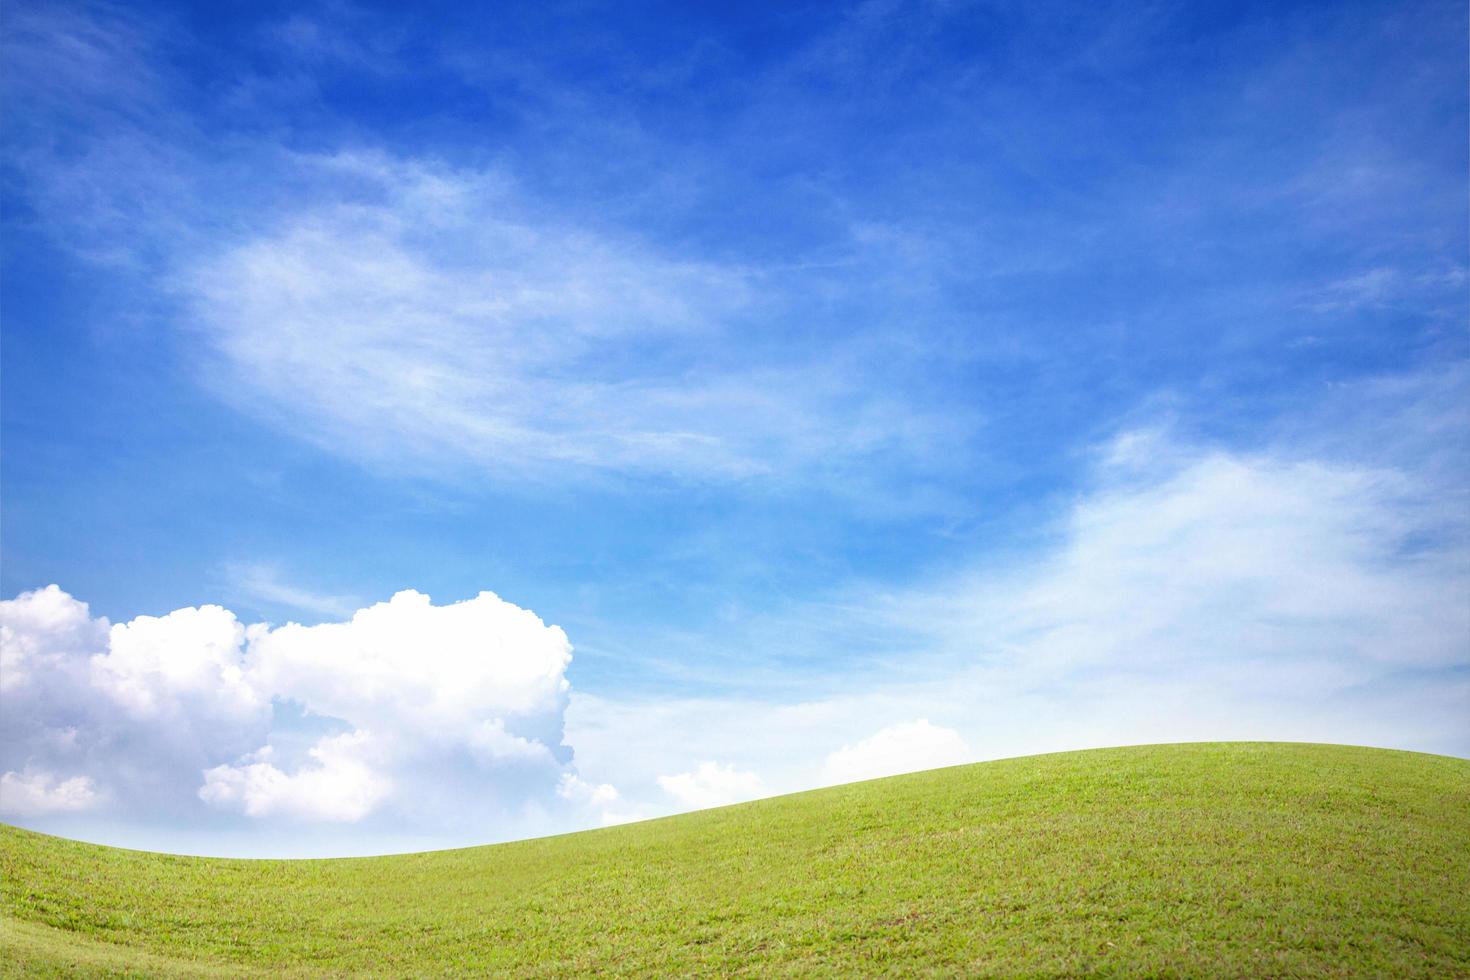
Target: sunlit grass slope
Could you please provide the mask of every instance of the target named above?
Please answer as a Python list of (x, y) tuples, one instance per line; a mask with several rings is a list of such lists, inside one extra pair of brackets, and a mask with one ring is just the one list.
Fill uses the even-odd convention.
[(214, 974), (503, 972), (512, 974), (637, 973), (1045, 974), (1470, 976), (1470, 761), (1340, 746), (1242, 743), (1145, 747), (1020, 758), (869, 782), (617, 828), (505, 845), (383, 858), (321, 861), (247, 861), (186, 858), (103, 848), (6, 828), (0, 834), (3, 887), (0, 954), (10, 973)]

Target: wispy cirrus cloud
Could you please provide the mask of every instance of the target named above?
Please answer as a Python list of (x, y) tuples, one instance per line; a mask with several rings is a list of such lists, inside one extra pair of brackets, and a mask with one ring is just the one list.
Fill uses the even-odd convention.
[[(611, 474), (729, 481), (833, 475), (873, 500), (968, 455), (979, 432), (1009, 449), (996, 414), (1042, 418), (1107, 387), (1094, 371), (1113, 356), (1138, 359), (1169, 324), (1214, 315), (1196, 301), (1227, 284), (1290, 273), (1278, 289), (1308, 296), (1304, 280), (1349, 283), (1340, 263), (1318, 271), (1271, 259), (1251, 276), (1222, 275), (1223, 262), (1192, 247), (1247, 214), (1251, 238), (1271, 237), (1285, 207), (1311, 246), (1337, 241), (1366, 203), (1451, 194), (1436, 173), (1419, 180), (1402, 141), (1381, 138), (1354, 105), (1305, 126), (1289, 111), (1297, 135), (1262, 165), (1253, 139), (1263, 93), (1327, 86), (1349, 69), (1333, 53), (1349, 26), (1331, 17), (1290, 22), (1301, 52), (1228, 62), (1166, 99), (1156, 121), (1130, 118), (1156, 152), (1181, 161), (1166, 174), (1133, 164), (1134, 142), (1109, 143), (1088, 127), (1108, 113), (1036, 92), (1037, 65), (1023, 60), (938, 81), (923, 54), (959, 13), (939, 4), (912, 11), (870, 5), (833, 15), (825, 30), (730, 85), (741, 108), (694, 146), (638, 117), (616, 89), (572, 82), (525, 58), (472, 58), (438, 41), (414, 55), (445, 81), (487, 87), (526, 128), (513, 153), (469, 155), (368, 138), (327, 110), (314, 73), (395, 70), (407, 22), (340, 8), (309, 10), (255, 27), (280, 60), (270, 80), (241, 60), (236, 96), (253, 82), (308, 85), (282, 105), (246, 101), (220, 113), (171, 62), (197, 42), (166, 16), (96, 6), (34, 7), (7, 36), (14, 65), (59, 64), (59, 70), (12, 73), (31, 104), (10, 157), (49, 228), (78, 250), (145, 268), (147, 303), (168, 305), (173, 338), (219, 396), (322, 448), (382, 469), (542, 480), (569, 467), (583, 480)], [(1178, 12), (1087, 17), (1097, 38), (1045, 66), (1071, 82), (1148, 65)], [(1169, 306), (1075, 310), (1063, 300), (1119, 261), (1127, 277), (1178, 284)], [(675, 65), (640, 65), (611, 46), (622, 83), (651, 98), (719, 66), (715, 51)], [(1300, 328), (1257, 308), (1213, 354), (1224, 362)], [(884, 146), (880, 174), (831, 166), (825, 156), (857, 157), (864, 132), (899, 119), (914, 138)], [(1169, 129), (1170, 117), (1224, 112), (1248, 138)], [(1379, 261), (1344, 298), (1371, 301), (1377, 268), (1409, 268), (1433, 247)], [(870, 96), (835, 117), (827, 103), (831, 85), (862, 78)], [(1028, 196), (1033, 173), (1071, 175), (1083, 193)], [(791, 212), (792, 238), (751, 230), (752, 215)], [(1393, 79), (1395, 98), (1418, 106), (1435, 79)], [(1350, 229), (1373, 239), (1401, 208), (1386, 205)], [(763, 170), (794, 175), (756, 184), (729, 160), (749, 153)], [(1303, 343), (1342, 343), (1331, 326), (1315, 322)], [(1126, 384), (1099, 409), (1115, 413), (1139, 393)], [(1221, 153), (1249, 176), (1222, 187)], [(987, 128), (957, 124), (978, 104), (993, 118)], [(1028, 31), (1047, 27), (1047, 10), (1017, 16)], [(947, 151), (911, 160), (905, 148), (932, 144)], [(759, 134), (796, 130), (809, 139), (768, 141)], [(1143, 237), (1133, 224), (1141, 212), (1155, 222)], [(1365, 59), (1372, 46), (1355, 40), (1347, 53)], [(1074, 406), (1054, 422), (1091, 417)]]
[[(41, 5), (15, 16), (6, 37), (7, 83), (30, 107), (8, 141), (7, 158), (46, 232), (87, 259), (132, 271), (148, 287), (135, 289), (139, 306), (164, 311), (176, 341), (221, 397), (326, 449), (380, 468), (513, 479), (563, 470), (721, 480), (838, 467), (879, 453), (913, 457), (914, 443), (954, 431), (957, 424), (874, 390), (884, 365), (864, 362), (860, 344), (815, 343), (794, 358), (773, 350), (751, 317), (785, 316), (792, 284), (751, 263), (694, 256), (653, 243), (608, 214), (569, 209), (530, 189), (512, 164), (455, 165), (431, 154), (406, 154), (343, 133), (330, 151), (301, 152), (277, 137), (242, 127), (225, 156), (208, 129), (231, 124), (200, 109), (190, 80), (169, 66), (197, 42), (164, 12), (149, 13), (99, 5)], [(300, 60), (301, 77), (321, 57), (375, 70), (391, 66), (393, 44), (371, 53), (341, 24), (320, 13), (289, 18), (266, 33)], [(247, 68), (225, 102), (261, 97)], [(234, 105), (242, 120), (270, 107)]]
[(343, 618), (349, 616), (364, 604), (361, 600), (353, 596), (330, 594), (308, 588), (290, 581), (277, 566), (264, 562), (230, 563), (223, 569), (227, 589), (240, 597), (318, 616)]
[(527, 207), (502, 180), (378, 156), (345, 155), (306, 163), (353, 189), (352, 198), (283, 218), (275, 231), (240, 244), (180, 275), (179, 283), (221, 394), (286, 425), (325, 447), (385, 464), (479, 469), (504, 477), (572, 468), (705, 478), (738, 478), (842, 466), (845, 460), (884, 453), (908, 458), (950, 424), (888, 400), (826, 351), (807, 362), (753, 358), (743, 347), (744, 307), (759, 303), (771, 314), (772, 278), (753, 270), (663, 257), (633, 242), (516, 215)]
[(1408, 271), (1391, 266), (1379, 266), (1323, 284), (1308, 291), (1302, 301), (1302, 307), (1318, 314), (1340, 314), (1394, 307), (1415, 310), (1426, 308), (1439, 314), (1441, 306), (1446, 315), (1456, 302), (1462, 298), (1469, 278), (1465, 265), (1450, 265), (1428, 270)]
[[(227, 158), (201, 130), (205, 118), (186, 105), (187, 82), (162, 68), (163, 52), (187, 43), (161, 21), (81, 9), (37, 11), (12, 36), (12, 66), (59, 60), (63, 69), (15, 79), (36, 105), (7, 154), (48, 233), (89, 259), (133, 271), (139, 307), (161, 311), (173, 343), (212, 393), (316, 446), (385, 471), (537, 481), (562, 472), (726, 481), (780, 474), (801, 479), (884, 456), (914, 463), (922, 450), (965, 424), (894, 397), (874, 384), (886, 369), (860, 342), (773, 343), (772, 321), (795, 315), (791, 301), (801, 290), (772, 267), (689, 255), (655, 244), (610, 216), (568, 210), (528, 188), (509, 165), (463, 166), (344, 139), (334, 151), (301, 152), (254, 133), (241, 133)], [(320, 47), (333, 37), (310, 21), (282, 27)], [(64, 146), (50, 134), (68, 128), (78, 135)], [(131, 81), (115, 88), (101, 81), (114, 75)]]
[(708, 346), (723, 346), (729, 322), (752, 291), (751, 276), (739, 270), (662, 258), (630, 242), (526, 218), (511, 188), (489, 177), (376, 156), (347, 155), (306, 161), (324, 175), (337, 201), (280, 218), (278, 226), (180, 274), (179, 283), (220, 392), (328, 447), (386, 464), (432, 464), (517, 474), (542, 465), (741, 475), (762, 467), (769, 443), (794, 442), (807, 407), (801, 394), (772, 378), (770, 386), (712, 363)]

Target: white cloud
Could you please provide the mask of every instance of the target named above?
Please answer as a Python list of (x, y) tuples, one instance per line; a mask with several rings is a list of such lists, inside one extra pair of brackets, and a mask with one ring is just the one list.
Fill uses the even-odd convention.
[(563, 774), (557, 788), (557, 796), (575, 807), (596, 812), (599, 826), (611, 826), (657, 815), (656, 811), (644, 806), (625, 807), (620, 792), (613, 785), (606, 783), (595, 783), (585, 780), (575, 773), (568, 772)]
[[(1406, 467), (1350, 465), (1281, 452), (1229, 453), (1189, 446), (1158, 432), (1126, 435), (1100, 453), (1092, 484), (1059, 518), (1051, 544), (1031, 556), (948, 575), (903, 592), (857, 589), (798, 615), (842, 625), (801, 656), (848, 663), (847, 636), (881, 636), (887, 658), (782, 699), (571, 697), (565, 676), (571, 648), (563, 632), (489, 593), (443, 607), (412, 591), (323, 626), (244, 627), (213, 606), (109, 627), (59, 589), (41, 589), (0, 605), (4, 663), (19, 665), (0, 705), (0, 771), (64, 773), (133, 814), (181, 797), (268, 819), (394, 820), (420, 829), (446, 813), (472, 813), (479, 827), (516, 825), (531, 833), (742, 800), (834, 781), (975, 759), (1109, 744), (1231, 738), (1356, 742), (1461, 754), (1470, 751), (1470, 717), (1467, 517), (1449, 496)], [(243, 710), (236, 727), (211, 722), (255, 703), (275, 706), (270, 717)]]
[[(221, 606), (190, 608), (113, 625), (91, 618), (86, 606), (52, 585), (0, 604), (0, 649), (8, 679), (0, 706), (0, 766), (39, 772), (82, 768), (84, 783), (64, 782), (65, 792), (78, 799), (79, 787), (111, 789), (117, 813), (184, 808), (194, 798), (253, 817), (350, 821), (389, 811), (400, 821), (481, 822), (489, 812), (511, 812), (537, 798), (550, 799), (571, 758), (562, 736), (571, 648), (563, 631), (490, 593), (440, 607), (418, 592), (404, 591), (337, 624), (246, 627)], [(424, 812), (430, 800), (444, 799), (440, 816)]]
[(1377, 266), (1353, 275), (1333, 280), (1305, 292), (1300, 306), (1315, 313), (1334, 315), (1397, 306), (1419, 310), (1423, 308), (1424, 300), (1462, 295), (1467, 278), (1465, 265), (1449, 264), (1413, 272), (1389, 266)]
[(144, 719), (177, 719), (191, 713), (215, 720), (248, 718), (265, 712), (269, 706), (245, 676), (242, 652), (245, 630), (232, 613), (218, 606), (179, 609), (163, 617), (142, 616), (112, 627), (106, 652), (90, 658), (94, 685), (117, 701), (133, 716)]
[(971, 750), (962, 737), (952, 729), (934, 726), (926, 718), (887, 727), (868, 738), (851, 745), (845, 745), (827, 757), (822, 768), (822, 783), (828, 785), (844, 783), (961, 764), (972, 759)]
[(523, 761), (528, 760), (552, 762), (554, 758), (547, 744), (508, 733), (501, 718), (482, 722), (467, 734), (467, 743), (476, 750), (488, 761)]
[(270, 706), (242, 676), (239, 642), (244, 633), (231, 614), (217, 607), (181, 611), (166, 617), (146, 617), (115, 626), (91, 616), (88, 607), (53, 585), (0, 603), (0, 657), (7, 683), (0, 687), (0, 768), (17, 769), (34, 766), (47, 771), (80, 772), (108, 791), (112, 811), (165, 806), (204, 765), (232, 758), (261, 742), (269, 726)]
[(0, 812), (16, 817), (25, 817), (82, 811), (92, 808), (101, 798), (91, 778), (86, 776), (76, 776), (62, 780), (50, 772), (28, 768), (19, 772), (9, 771), (0, 776)]
[(338, 618), (348, 617), (362, 604), (350, 596), (325, 594), (285, 581), (276, 568), (264, 563), (232, 564), (226, 570), (230, 587), (244, 597), (276, 604), (303, 612)]
[[(274, 767), (251, 770), (267, 789), (278, 786), (292, 804), (278, 811), (298, 816), (331, 812), (333, 820), (359, 817), (394, 799), (373, 772), (390, 776), (405, 807), (443, 796), (445, 781), (461, 786), (443, 805), (456, 809), (494, 801), (499, 806), (532, 792), (548, 792), (570, 755), (563, 743), (562, 719), (569, 687), (565, 674), (572, 649), (563, 631), (488, 592), (462, 602), (437, 607), (422, 593), (406, 591), (356, 613), (346, 622), (306, 626), (291, 624), (274, 629), (252, 628), (246, 654), (248, 677), (258, 688), (298, 704), (312, 715), (340, 720), (355, 729), (376, 732), (374, 772), (335, 752), (330, 765), (302, 768), (289, 784)], [(326, 805), (314, 809), (300, 800), (345, 780), (362, 789), (345, 808)], [(214, 801), (247, 803), (247, 814), (271, 811), (248, 808), (249, 797), (241, 792)], [(453, 759), (473, 759), (482, 768), (464, 771)]]
[(880, 636), (883, 656), (818, 684), (805, 680), (784, 698), (623, 699), (584, 692), (573, 699), (567, 726), (581, 765), (630, 791), (694, 757), (718, 758), (733, 745), (774, 791), (791, 791), (834, 779), (811, 748), (844, 743), (855, 750), (876, 729), (924, 716), (974, 750), (932, 764), (1115, 744), (1220, 739), (1279, 739), (1367, 744), (1470, 755), (1470, 603), (1470, 536), (1463, 495), (1405, 467), (1355, 465), (1279, 451), (1244, 454), (1197, 447), (1156, 432), (1127, 434), (1100, 453), (1091, 484), (1059, 518), (1047, 545), (1023, 557), (981, 562), (902, 591), (856, 588), (764, 627), (769, 634), (802, 639), (792, 650), (807, 662), (851, 664), (850, 636)]
[(560, 464), (740, 467), (730, 448), (688, 416), (694, 394), (630, 372), (607, 378), (603, 368), (625, 345), (677, 343), (679, 335), (704, 332), (737, 303), (745, 290), (739, 274), (655, 257), (634, 246), (571, 229), (531, 225), (507, 216), (518, 207), (503, 181), (484, 175), (443, 171), (382, 157), (344, 155), (312, 161), (331, 185), (367, 184), (377, 199), (314, 208), (194, 269), (185, 279), (204, 332), (227, 374), (221, 383), (251, 394), (266, 413), (283, 413), (318, 440), (380, 458), (460, 457), (501, 469), (547, 462)]
[(391, 783), (367, 761), (374, 748), (370, 734), (360, 731), (324, 738), (308, 751), (312, 762), (289, 775), (270, 762), (270, 751), (259, 752), (254, 760), (237, 765), (223, 765), (207, 770), (198, 796), (212, 805), (238, 807), (251, 817), (282, 815), (317, 821), (358, 821), (371, 812), (391, 791)]
[(569, 687), (564, 672), (571, 659), (571, 646), (562, 630), (488, 592), (459, 603), (435, 607), (428, 596), (409, 590), (358, 612), (348, 621), (307, 627), (295, 624), (254, 632), (249, 641), (249, 675), (256, 687), (295, 701), (316, 714), (426, 742), (455, 743), (481, 748), (493, 755), (527, 755), (515, 738), (537, 740), (550, 752), (560, 745), (562, 712)]
[(108, 627), (107, 619), (92, 619), (86, 603), (77, 600), (53, 584), (44, 588), (22, 593), (13, 600), (0, 600), (0, 693), (16, 692), (28, 687), (34, 674), (55, 671), (61, 663), (86, 655), (104, 645)]
[(768, 794), (768, 790), (759, 776), (754, 772), (738, 770), (731, 765), (704, 760), (693, 771), (658, 777), (658, 784), (682, 806), (688, 808), (707, 808), (754, 799)]
[(596, 806), (605, 806), (616, 802), (620, 797), (615, 787), (609, 784), (593, 784), (572, 773), (564, 773), (561, 778), (557, 791), (559, 796), (570, 801)]
[(499, 174), (448, 169), (431, 161), (346, 153), (292, 160), (315, 192), (312, 201), (206, 259), (180, 256), (179, 289), (193, 310), (194, 334), (207, 351), (200, 359), (219, 394), (329, 449), (385, 466), (488, 470), (498, 477), (563, 475), (568, 467), (726, 478), (834, 462), (880, 450), (910, 453), (927, 431), (954, 423), (916, 415), (852, 377), (828, 348), (814, 353), (809, 364), (762, 363), (735, 324), (754, 296), (770, 294), (752, 270), (670, 257), (617, 234), (557, 223)]
[(1400, 472), (1280, 458), (1173, 449), (1163, 452), (1163, 466), (1148, 471), (1104, 469), (1100, 489), (1077, 504), (1065, 525), (1066, 545), (1038, 567), (1003, 578), (981, 574), (915, 599), (907, 613), (895, 605), (894, 614), (925, 617), (950, 645), (966, 645), (991, 664), (1009, 663), (1041, 674), (1092, 664), (1152, 670), (1180, 664), (1223, 663), (1278, 665), (1321, 659), (1354, 668), (1378, 663), (1406, 668), (1434, 668), (1465, 660), (1470, 608), (1453, 600), (1470, 586), (1464, 551), (1464, 521)]
[[(791, 331), (789, 323), (830, 315), (829, 280), (802, 275), (789, 261), (758, 269), (727, 254), (709, 260), (619, 226), (619, 209), (588, 209), (536, 194), (543, 168), (531, 159), (503, 159), (533, 177), (364, 148), (312, 155), (239, 132), (228, 155), (199, 133), (192, 80), (169, 68), (193, 42), (170, 19), (134, 10), (36, 9), (20, 13), (3, 39), (7, 58), (24, 104), (11, 157), (44, 231), (92, 260), (129, 267), (141, 307), (163, 298), (177, 313), (177, 335), (202, 384), (221, 398), (331, 452), (380, 468), (454, 478), (469, 473), (504, 481), (629, 474), (723, 481), (753, 477), (824, 479), (880, 454), (912, 467), (927, 462), (926, 450), (973, 424), (923, 402), (924, 389), (895, 393), (897, 352), (912, 351), (911, 330), (886, 341), (850, 331)], [(360, 29), (347, 38), (321, 21), (294, 17), (281, 25), (282, 48), (358, 63)], [(244, 74), (221, 96), (243, 110), (272, 109), (270, 87), (286, 79)], [(342, 615), (338, 596), (288, 595), (265, 580), (259, 593), (315, 613)], [(53, 136), (71, 134), (63, 153)]]

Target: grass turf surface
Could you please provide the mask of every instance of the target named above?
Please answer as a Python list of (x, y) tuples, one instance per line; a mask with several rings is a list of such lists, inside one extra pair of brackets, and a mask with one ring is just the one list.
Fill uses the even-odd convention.
[(585, 973), (933, 974), (1227, 976), (1470, 976), (1470, 760), (1320, 744), (1225, 743), (1108, 749), (1004, 760), (833, 788), (616, 828), (488, 847), (367, 859), (256, 861), (190, 858), (104, 848), (0, 826), (0, 971), (15, 974), (411, 974), (485, 972), (538, 975)]

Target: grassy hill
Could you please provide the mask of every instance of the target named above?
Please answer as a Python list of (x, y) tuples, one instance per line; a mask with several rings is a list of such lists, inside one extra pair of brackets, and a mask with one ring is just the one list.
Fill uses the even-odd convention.
[(247, 974), (504, 972), (520, 975), (584, 973), (1111, 974), (1258, 976), (1470, 976), (1470, 761), (1340, 746), (1234, 743), (1144, 747), (1019, 758), (874, 781), (616, 828), (496, 846), (369, 859), (260, 861), (185, 858), (81, 844), (10, 828), (0, 829), (0, 972), (25, 973)]

